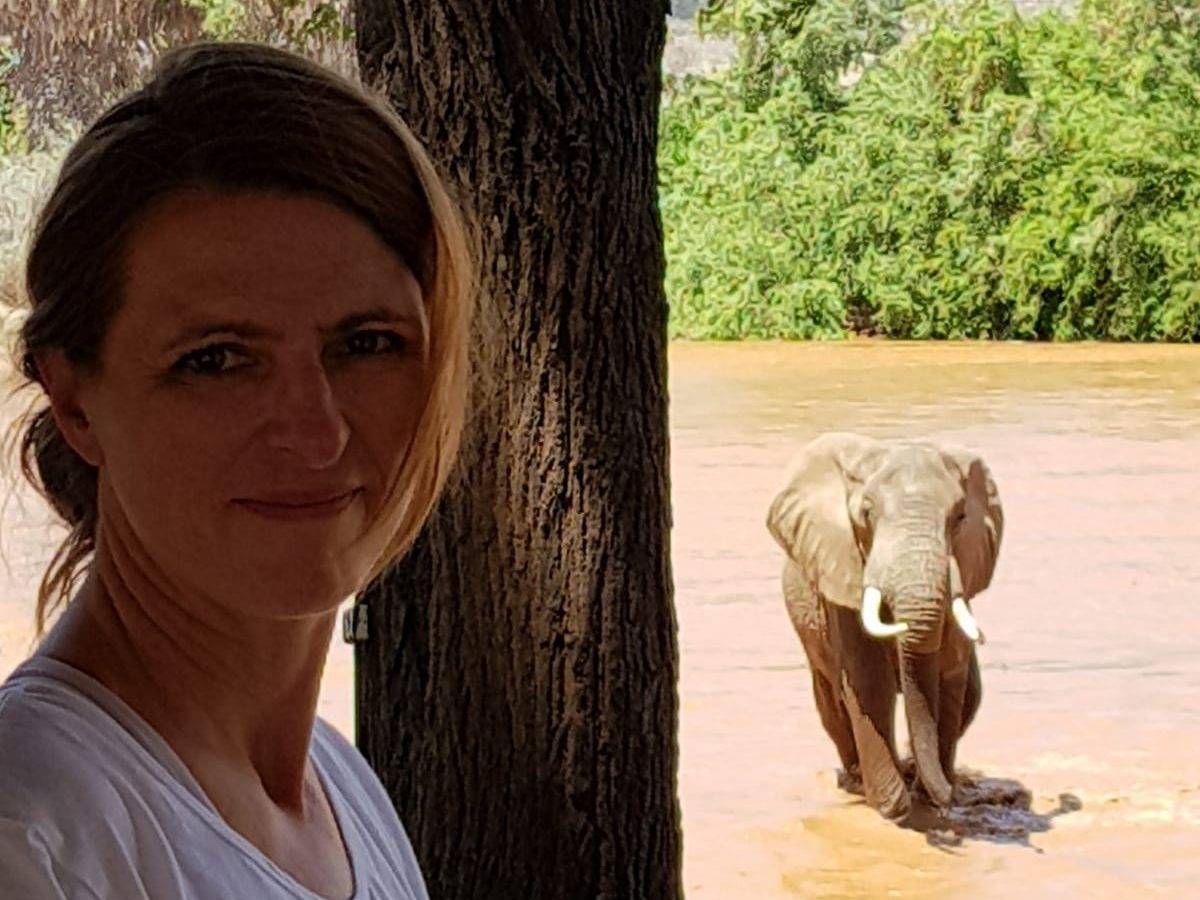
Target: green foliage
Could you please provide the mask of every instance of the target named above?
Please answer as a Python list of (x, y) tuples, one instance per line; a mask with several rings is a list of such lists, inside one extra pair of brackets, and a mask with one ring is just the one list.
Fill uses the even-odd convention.
[(245, 3), (240, 0), (184, 0), (184, 5), (201, 13), (203, 18), (201, 26), (206, 36), (215, 39), (235, 39), (241, 37), (247, 26), (248, 15)]
[(840, 108), (838, 78), (848, 67), (857, 66), (897, 45), (902, 33), (902, 16), (907, 0), (715, 0), (697, 16), (700, 32), (735, 38), (739, 62), (734, 75), (746, 104), (753, 110), (770, 97), (801, 92), (808, 94), (816, 109), (833, 110)]
[(8, 81), (9, 76), (19, 61), (17, 53), (11, 49), (0, 47), (0, 157), (24, 151), (26, 146), (22, 109)]
[[(833, 0), (724, 0), (703, 23), (738, 38), (739, 63), (718, 76), (671, 84), (661, 120), (660, 169), (673, 334), (691, 337), (838, 337), (857, 331), (906, 338), (1200, 340), (1200, 132), (1194, 127), (1200, 102), (1200, 24), (1195, 1), (1183, 5), (1155, 0), (1085, 0), (1072, 19), (1051, 13), (1023, 20), (1006, 0), (971, 0), (923, 4)], [(852, 85), (841, 75), (857, 66), (864, 72)]]
[(311, 42), (334, 40), (346, 41), (353, 38), (353, 30), (348, 23), (347, 1), (310, 3), (306, 0), (183, 0), (183, 4), (202, 13), (202, 28), (206, 36), (218, 40), (270, 40), (298, 50), (306, 50)]

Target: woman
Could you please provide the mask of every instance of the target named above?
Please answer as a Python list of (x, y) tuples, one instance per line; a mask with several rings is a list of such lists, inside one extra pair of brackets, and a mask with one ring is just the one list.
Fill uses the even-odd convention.
[(338, 606), (405, 551), (424, 522), (452, 463), (463, 419), (472, 274), (463, 227), (426, 154), (392, 112), (344, 80), (297, 56), (259, 46), (227, 44), (188, 47), (165, 56), (146, 86), (116, 104), (83, 135), (67, 158), (37, 227), (26, 270), (30, 311), (21, 333), (21, 367), (49, 400), (21, 434), (24, 469), (72, 530), (44, 579), (38, 600), (39, 628), (62, 606), (56, 625), (0, 690), (0, 884), (5, 898), (190, 898), (421, 898), (426, 894), (409, 842), (383, 789), (360, 755), (315, 715), (321, 674)]

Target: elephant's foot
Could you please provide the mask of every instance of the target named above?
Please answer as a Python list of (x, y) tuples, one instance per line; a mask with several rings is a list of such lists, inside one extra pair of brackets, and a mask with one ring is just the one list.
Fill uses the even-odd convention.
[(839, 789), (858, 796), (865, 796), (865, 790), (861, 773), (857, 764), (837, 770), (837, 785)]
[[(939, 808), (939, 804), (936, 803), (919, 777), (914, 771), (910, 787), (914, 797), (919, 799), (921, 803), (935, 809)], [(960, 796), (960, 790), (956, 779), (952, 773), (949, 778), (951, 788), (950, 803), (944, 808), (951, 808), (959, 804)]]
[[(919, 777), (915, 760), (911, 757), (907, 757), (898, 761), (898, 768), (908, 790), (923, 804), (932, 808), (936, 805)], [(951, 805), (957, 805), (959, 791), (956, 778), (950, 778), (952, 790)]]
[[(856, 796), (862, 797), (869, 800), (861, 771), (856, 764), (850, 767), (837, 770), (837, 785), (839, 789)], [(907, 789), (902, 794), (890, 798), (880, 805), (879, 812), (886, 818), (893, 821), (899, 821), (906, 815), (908, 808)]]
[(881, 816), (891, 822), (902, 826), (909, 821), (912, 813), (912, 804), (908, 791), (902, 791), (882, 803), (876, 807)]
[(943, 836), (939, 838), (939, 843), (945, 843), (945, 836), (952, 835), (953, 831), (950, 826), (944, 813), (931, 804), (927, 797), (914, 793), (907, 813), (897, 824), (904, 828), (928, 834), (937, 834)]

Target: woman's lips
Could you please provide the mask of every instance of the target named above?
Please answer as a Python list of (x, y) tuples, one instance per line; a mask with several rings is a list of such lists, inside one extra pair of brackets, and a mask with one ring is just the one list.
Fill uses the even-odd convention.
[(349, 507), (361, 492), (361, 487), (343, 491), (303, 492), (277, 492), (251, 498), (238, 498), (234, 503), (258, 515), (274, 519), (309, 519), (335, 516)]

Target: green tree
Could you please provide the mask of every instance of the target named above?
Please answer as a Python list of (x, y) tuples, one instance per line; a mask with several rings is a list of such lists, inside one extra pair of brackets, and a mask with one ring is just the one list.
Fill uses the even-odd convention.
[[(1023, 19), (1006, 0), (961, 0), (907, 7), (908, 36), (867, 63), (860, 79), (840, 88), (836, 109), (818, 102), (810, 86), (777, 78), (755, 104), (742, 103), (745, 62), (728, 74), (679, 86), (663, 118), (663, 206), (669, 256), (668, 286), (675, 333), (702, 336), (826, 336), (856, 330), (902, 337), (984, 337), (1037, 339), (1200, 340), (1200, 309), (1197, 305), (1197, 138), (1192, 127), (1200, 94), (1197, 55), (1200, 39), (1195, 4), (1135, 3), (1130, 0), (1087, 0), (1073, 18), (1051, 13)], [(737, 228), (700, 234), (701, 222), (735, 222)], [(722, 111), (706, 121), (693, 111), (704, 101)], [(820, 285), (825, 303), (814, 309), (809, 288)]]

